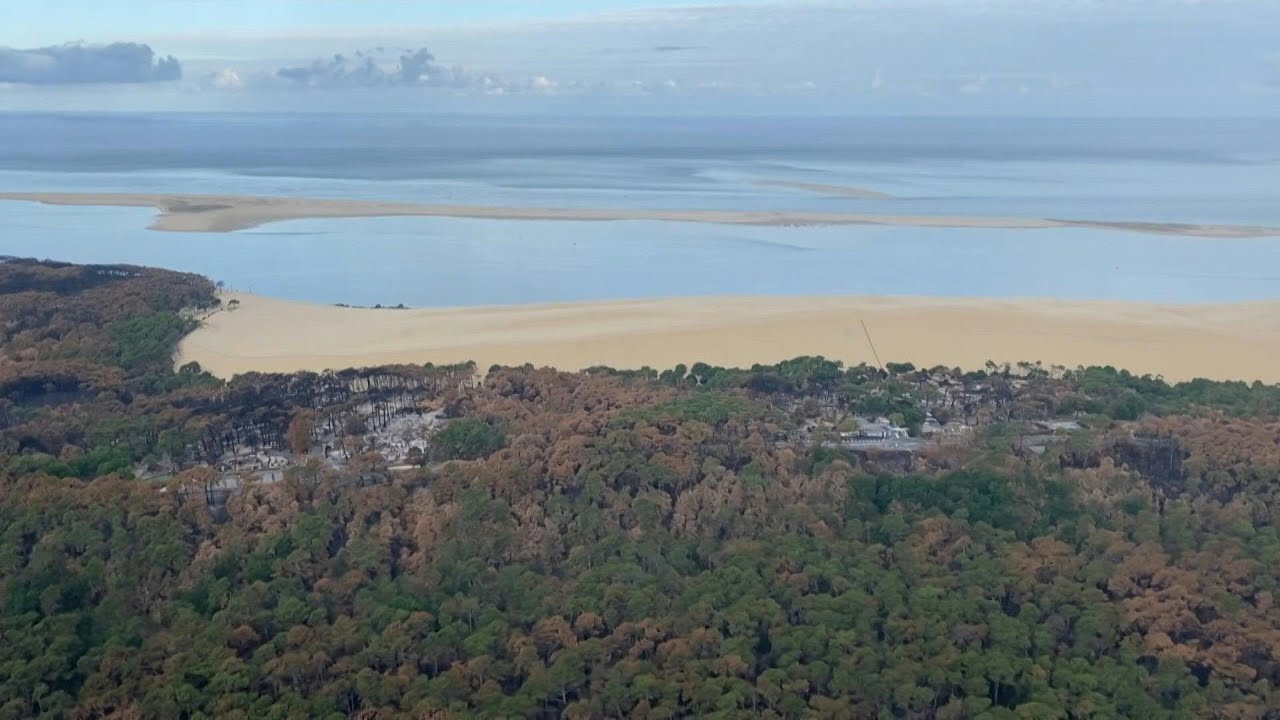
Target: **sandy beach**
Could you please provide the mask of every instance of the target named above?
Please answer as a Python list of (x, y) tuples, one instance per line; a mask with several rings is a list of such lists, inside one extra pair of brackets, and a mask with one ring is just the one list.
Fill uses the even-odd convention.
[(1280, 237), (1280, 228), (1244, 226), (1098, 220), (927, 215), (847, 214), (781, 210), (771, 211), (682, 210), (544, 208), (404, 203), (354, 200), (272, 197), (166, 194), (100, 193), (0, 193), (0, 200), (39, 202), (50, 205), (90, 206), (153, 207), (160, 212), (150, 229), (162, 231), (223, 233), (256, 227), (269, 223), (296, 219), (410, 216), (514, 220), (601, 221), (642, 220), (740, 225), (791, 226), (872, 225), (953, 228), (1026, 229), (1084, 227), (1115, 229), (1147, 233), (1214, 238)]
[(818, 354), (852, 363), (874, 361), (861, 325), (865, 322), (882, 360), (980, 369), (988, 359), (1000, 362), (1036, 361), (1066, 366), (1109, 364), (1174, 380), (1202, 377), (1280, 382), (1280, 302), (1185, 306), (1102, 302), (1008, 301), (977, 299), (724, 297), (451, 309), (375, 310), (304, 304), (256, 296), (227, 294), (224, 301), (239, 300), (237, 309), (216, 313), (182, 343), (178, 363), (195, 361), (222, 378), (249, 371), (313, 370), (393, 363), (450, 363), (475, 360), (483, 371), (494, 364), (551, 366), (570, 371), (596, 365), (667, 368), (701, 361), (730, 367), (769, 363), (801, 355)]

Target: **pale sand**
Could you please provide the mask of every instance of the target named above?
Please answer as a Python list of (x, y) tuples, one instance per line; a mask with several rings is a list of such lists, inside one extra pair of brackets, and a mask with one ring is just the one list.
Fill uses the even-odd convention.
[(747, 367), (803, 355), (822, 355), (849, 363), (874, 362), (861, 323), (865, 321), (882, 360), (978, 369), (988, 360), (1002, 362), (1036, 361), (1065, 366), (1107, 364), (1173, 379), (1199, 378), (1280, 381), (1280, 301), (1210, 306), (1168, 306), (1128, 303), (981, 300), (977, 299), (728, 297), (451, 309), (373, 310), (304, 304), (248, 295), (227, 295), (240, 301), (238, 309), (216, 313), (181, 344), (179, 364), (194, 360), (222, 378), (249, 371), (319, 370), (398, 363), (454, 363), (475, 360), (482, 371), (494, 364), (550, 366), (569, 371), (591, 366), (670, 368), (682, 362)]
[(766, 180), (755, 180), (756, 185), (766, 187), (773, 187), (798, 190), (836, 197), (850, 197), (862, 199), (891, 200), (896, 198), (893, 195), (860, 187), (793, 181), (777, 180)]
[(1225, 225), (1029, 218), (825, 213), (801, 211), (739, 211), (540, 208), (404, 203), (356, 200), (204, 195), (104, 193), (0, 193), (0, 200), (32, 201), (51, 205), (153, 207), (161, 211), (151, 228), (162, 231), (203, 232), (230, 232), (280, 221), (313, 218), (340, 218), (412, 216), (518, 220), (603, 221), (638, 220), (772, 226), (869, 225), (1006, 229), (1035, 229), (1073, 227), (1095, 227), (1149, 233), (1203, 237), (1242, 238), (1280, 236), (1280, 228)]

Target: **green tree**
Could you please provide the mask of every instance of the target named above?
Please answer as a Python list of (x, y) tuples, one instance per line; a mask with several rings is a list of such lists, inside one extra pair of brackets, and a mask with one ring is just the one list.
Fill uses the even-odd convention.
[(506, 445), (505, 435), (500, 429), (482, 420), (471, 418), (452, 421), (432, 439), (431, 448), (433, 458), (440, 461), (455, 460), (475, 460), (484, 458), (501, 449)]

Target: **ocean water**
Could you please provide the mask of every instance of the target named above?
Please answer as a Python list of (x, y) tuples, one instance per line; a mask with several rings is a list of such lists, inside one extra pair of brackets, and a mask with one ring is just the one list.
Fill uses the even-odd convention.
[[(533, 118), (275, 115), (80, 115), (0, 114), (0, 191), (173, 192), (278, 195), (522, 206), (777, 210), (1027, 217), (1280, 226), (1280, 122), (1256, 120), (1127, 120), (651, 118)], [(1018, 230), (890, 227), (746, 227), (639, 221), (591, 223), (420, 218), (298, 220), (222, 235), (151, 232), (148, 209), (50, 207), (0, 201), (0, 254), (156, 265), (204, 273), (234, 288), (299, 300), (361, 304), (462, 305), (724, 294), (881, 294), (1209, 302), (1280, 298), (1280, 239), (1185, 239), (1103, 229)], [(837, 197), (761, 184), (772, 181), (846, 185), (891, 194), (890, 200)]]

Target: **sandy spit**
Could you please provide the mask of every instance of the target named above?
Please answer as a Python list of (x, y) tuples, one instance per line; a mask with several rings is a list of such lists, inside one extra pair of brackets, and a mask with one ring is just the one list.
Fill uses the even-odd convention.
[(305, 304), (243, 294), (227, 294), (224, 301), (239, 300), (238, 309), (216, 313), (182, 343), (178, 363), (195, 361), (222, 378), (249, 371), (321, 370), (392, 363), (451, 363), (475, 360), (483, 371), (494, 364), (550, 366), (569, 371), (597, 365), (665, 368), (702, 361), (717, 365), (747, 367), (803, 355), (823, 355), (853, 364), (874, 361), (861, 323), (866, 325), (882, 360), (978, 369), (988, 362), (1038, 361), (1065, 366), (1109, 364), (1174, 380), (1202, 377), (1280, 382), (1280, 302), (1182, 306), (1128, 303), (961, 299), (832, 297), (718, 297), (443, 309), (375, 310)]
[(896, 199), (893, 195), (865, 188), (841, 185), (766, 179), (755, 181), (755, 185), (765, 187), (772, 187), (796, 190), (837, 197), (849, 197), (863, 199), (888, 200)]
[(51, 205), (153, 207), (160, 211), (150, 229), (166, 231), (223, 233), (256, 227), (273, 222), (300, 219), (411, 216), (517, 220), (599, 221), (644, 220), (766, 226), (871, 225), (966, 228), (1027, 229), (1070, 227), (1098, 227), (1148, 233), (1203, 237), (1238, 238), (1280, 236), (1280, 228), (1225, 225), (1029, 218), (829, 213), (801, 211), (740, 211), (540, 208), (408, 203), (350, 200), (277, 197), (112, 193), (0, 193), (0, 200), (32, 201)]

